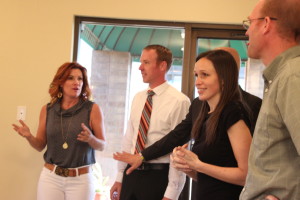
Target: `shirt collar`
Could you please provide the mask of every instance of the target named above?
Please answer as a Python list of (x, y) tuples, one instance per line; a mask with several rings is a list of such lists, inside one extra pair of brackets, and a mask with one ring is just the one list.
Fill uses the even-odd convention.
[[(155, 93), (155, 95), (159, 95), (158, 96), (164, 92), (169, 86), (169, 85), (166, 80), (164, 83), (152, 89)], [(149, 91), (151, 88), (148, 88)]]
[(70, 108), (66, 110), (61, 109), (61, 100), (57, 101), (53, 106), (54, 109), (56, 114), (60, 116), (61, 114), (64, 117), (69, 117), (79, 112), (82, 107), (86, 101), (85, 101), (81, 99), (75, 104), (75, 105)]

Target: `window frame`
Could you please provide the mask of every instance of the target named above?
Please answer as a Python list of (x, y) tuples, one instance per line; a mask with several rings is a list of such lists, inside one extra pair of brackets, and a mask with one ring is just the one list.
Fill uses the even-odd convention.
[(184, 49), (183, 55), (182, 88), (182, 92), (188, 96), (192, 101), (194, 98), (194, 78), (193, 71), (196, 55), (196, 46), (197, 38), (226, 39), (236, 39), (247, 40), (247, 37), (245, 35), (246, 30), (243, 28), (242, 24), (220, 24), (198, 23), (179, 22), (159, 21), (137, 20), (118, 19), (108, 18), (89, 17), (83, 16), (75, 16), (74, 21), (74, 26), (73, 53), (72, 60), (75, 61), (77, 60), (78, 54), (80, 35), (81, 25), (83, 23), (96, 23), (113, 25), (117, 25), (142, 26), (146, 26), (165, 27), (182, 28), (185, 30)]
[[(178, 22), (162, 21), (134, 20), (123, 19), (103, 18), (93, 17), (79, 16), (75, 16), (74, 20), (74, 24), (73, 53), (72, 60), (76, 62), (78, 55), (79, 45), (81, 26), (82, 23), (95, 23), (111, 25), (132, 26), (145, 26), (181, 28), (185, 30), (184, 49), (183, 55), (182, 74), (182, 92), (189, 97), (191, 101), (194, 99), (194, 75), (193, 71), (195, 62), (196, 54), (197, 51), (196, 48), (198, 38), (217, 39), (224, 39), (245, 40), (249, 39), (245, 35), (246, 30), (243, 28), (242, 24), (221, 24), (199, 23)], [(190, 182), (188, 177), (186, 183), (186, 184), (179, 199), (184, 200), (190, 199)]]

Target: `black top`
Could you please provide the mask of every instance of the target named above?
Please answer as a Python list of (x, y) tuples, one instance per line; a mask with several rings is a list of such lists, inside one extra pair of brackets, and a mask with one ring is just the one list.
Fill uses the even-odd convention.
[(251, 126), (250, 131), (252, 135), (253, 135), (256, 123), (260, 109), (262, 102), (262, 100), (258, 97), (251, 94), (245, 91), (240, 88), (240, 91), (242, 95), (242, 97), (244, 101), (247, 105), (249, 108), (251, 112)]
[[(172, 152), (173, 148), (180, 146), (186, 143), (190, 140), (191, 136), (191, 131), (194, 124), (199, 114), (202, 103), (198, 97), (193, 100), (185, 119), (179, 124), (168, 134), (161, 139), (142, 151), (142, 155), (143, 155), (146, 161), (154, 159), (162, 156)], [(256, 122), (262, 101), (261, 99), (251, 94), (244, 91), (240, 88), (241, 93), (244, 101), (252, 112), (251, 127), (250, 132), (253, 134)]]
[[(232, 102), (225, 106), (221, 114), (220, 118), (216, 132), (216, 138), (214, 143), (209, 145), (205, 144), (206, 135), (205, 126), (205, 122), (200, 131), (199, 137), (195, 139), (195, 142), (192, 148), (192, 151), (197, 154), (199, 159), (204, 162), (210, 164), (217, 166), (224, 167), (237, 167), (237, 164), (227, 132), (229, 128), (240, 120), (243, 120), (250, 128), (250, 121), (248, 117), (248, 114), (240, 103), (236, 102)], [(242, 187), (224, 182), (202, 173), (197, 173), (197, 182), (194, 182), (193, 186), (192, 195), (192, 199), (195, 200), (201, 199), (202, 200), (238, 200)], [(206, 121), (210, 116), (211, 115), (206, 115)], [(241, 134), (245, 134), (242, 131)]]

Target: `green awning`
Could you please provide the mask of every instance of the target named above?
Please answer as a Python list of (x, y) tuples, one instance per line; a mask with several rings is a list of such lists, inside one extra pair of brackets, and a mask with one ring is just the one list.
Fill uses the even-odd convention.
[[(167, 47), (172, 51), (174, 60), (173, 65), (182, 65), (183, 50), (184, 42), (184, 29), (176, 28), (160, 28), (139, 27), (112, 25), (90, 24), (84, 24), (83, 29), (79, 37), (86, 42), (95, 50), (119, 51), (124, 52), (130, 52), (134, 61), (139, 61), (139, 58), (144, 47), (150, 44), (159, 44)], [(246, 41), (243, 40), (209, 39), (202, 38), (198, 40), (198, 53), (200, 53), (218, 47), (234, 47), (239, 53), (242, 60), (247, 60), (247, 50)]]

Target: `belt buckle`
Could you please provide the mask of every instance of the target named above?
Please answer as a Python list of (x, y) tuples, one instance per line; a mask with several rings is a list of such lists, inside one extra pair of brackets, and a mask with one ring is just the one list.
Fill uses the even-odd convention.
[(58, 176), (68, 177), (69, 175), (69, 169), (68, 168), (64, 168), (57, 166), (55, 170), (55, 174), (60, 175)]

